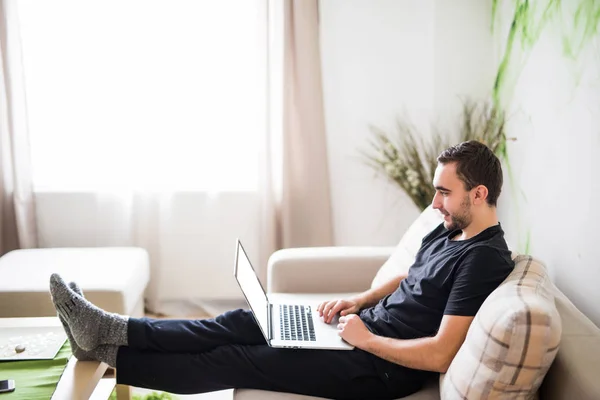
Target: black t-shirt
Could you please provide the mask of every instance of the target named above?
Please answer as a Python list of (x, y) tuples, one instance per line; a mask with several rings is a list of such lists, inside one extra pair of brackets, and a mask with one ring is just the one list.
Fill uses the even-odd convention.
[(373, 333), (383, 336), (404, 339), (434, 336), (438, 331), (443, 315), (474, 316), (487, 296), (502, 283), (515, 266), (504, 238), (504, 233), (500, 225), (490, 227), (470, 239), (462, 241), (451, 241), (461, 230), (449, 231), (441, 224), (424, 238), (413, 265), (409, 269), (407, 278), (402, 280), (397, 290), (384, 298), (376, 306), (360, 311), (360, 317)]

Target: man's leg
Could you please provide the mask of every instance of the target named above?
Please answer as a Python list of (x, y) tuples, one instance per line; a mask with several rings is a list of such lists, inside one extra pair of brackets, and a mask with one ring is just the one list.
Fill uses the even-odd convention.
[(150, 350), (158, 352), (197, 353), (208, 351), (220, 346), (232, 344), (247, 345), (257, 345), (266, 344), (264, 337), (253, 316), (252, 311), (239, 309), (224, 313), (213, 319), (195, 320), (163, 320), (144, 318), (130, 318), (128, 324), (128, 346), (140, 350)]
[(128, 318), (117, 314), (109, 313), (95, 306), (67, 285), (58, 274), (52, 274), (50, 288), (54, 304), (67, 330), (78, 346), (89, 352), (93, 357), (101, 357), (107, 362), (114, 364), (113, 346), (130, 346), (140, 349), (149, 349), (157, 351), (182, 352), (203, 352), (225, 344), (265, 344), (264, 338), (250, 311), (236, 310), (209, 320), (156, 320), (145, 318)]
[(119, 348), (117, 359), (117, 383), (183, 394), (201, 393), (232, 388), (247, 388), (286, 392), (340, 399), (360, 399), (395, 398), (413, 393), (421, 387), (421, 381), (413, 371), (405, 369), (403, 374), (396, 371), (393, 385), (387, 377), (376, 369), (373, 356), (358, 349), (350, 351), (277, 349), (264, 345), (227, 345), (202, 353), (172, 353), (145, 351), (128, 347)]
[(83, 337), (96, 327), (102, 328), (94, 332), (94, 346), (91, 353), (94, 358), (118, 367), (117, 379), (119, 383), (183, 393), (196, 393), (231, 388), (252, 388), (309, 394), (339, 398), (393, 398), (412, 393), (420, 387), (421, 381), (412, 370), (395, 368), (392, 386), (388, 373), (376, 372), (372, 356), (360, 350), (348, 351), (336, 351), (273, 349), (267, 345), (250, 311), (238, 310), (226, 313), (212, 320), (177, 320), (125, 319), (121, 316), (106, 313), (91, 304), (65, 285), (60, 278), (52, 276), (51, 290), (55, 304), (71, 329)]

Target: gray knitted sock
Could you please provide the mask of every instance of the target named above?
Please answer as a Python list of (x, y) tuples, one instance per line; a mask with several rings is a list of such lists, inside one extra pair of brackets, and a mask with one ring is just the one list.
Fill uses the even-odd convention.
[(50, 280), (50, 290), (55, 307), (60, 315), (67, 323), (74, 339), (78, 346), (84, 350), (88, 351), (93, 349), (102, 344), (127, 345), (127, 333), (128, 317), (123, 316), (116, 314), (107, 312), (97, 307), (77, 294), (67, 286), (61, 277), (57, 274), (52, 274)]
[(99, 361), (104, 362), (113, 368), (116, 368), (116, 364), (117, 354), (119, 346), (115, 345), (98, 345), (95, 349), (91, 351), (95, 360)]
[[(70, 329), (66, 321), (63, 317), (58, 314), (60, 322), (61, 322), (65, 331), (71, 347), (72, 353), (78, 360), (83, 361), (95, 361), (94, 355), (90, 352), (85, 351), (79, 347), (74, 339)], [(80, 296), (84, 298), (82, 291), (79, 287), (75, 282), (70, 282), (69, 287), (76, 293)]]

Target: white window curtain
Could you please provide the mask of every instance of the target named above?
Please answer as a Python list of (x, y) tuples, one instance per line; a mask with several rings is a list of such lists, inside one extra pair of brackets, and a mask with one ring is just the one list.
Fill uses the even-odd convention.
[(233, 190), (256, 190), (258, 138), (264, 130), (265, 106), (264, 62), (266, 49), (264, 34), (264, 5), (258, 0), (199, 1), (195, 0), (140, 0), (89, 2), (70, 0), (37, 1), (25, 0), (19, 2), (28, 101), (35, 191), (109, 191), (131, 189), (147, 191), (190, 190), (216, 191)]
[(27, 130), (27, 111), (24, 90), (21, 50), (15, 6), (12, 1), (0, 0), (0, 255), (19, 248), (31, 248), (37, 246), (37, 231), (34, 200), (32, 191), (30, 153)]
[(30, 134), (34, 187), (37, 199), (39, 236), (41, 247), (82, 246), (142, 246), (151, 253), (151, 282), (147, 292), (148, 306), (152, 311), (169, 313), (167, 299), (219, 299), (242, 298), (232, 274), (235, 238), (240, 237), (258, 265), (260, 223), (259, 180), (259, 156), (266, 139), (266, 2), (262, 0), (141, 0), (84, 2), (72, 0), (35, 1), (19, 0), (18, 5), (30, 126)]
[[(330, 246), (334, 244), (334, 237), (331, 205), (329, 167), (328, 168), (321, 67), (319, 5), (318, 0), (268, 0), (268, 36), (269, 40), (268, 59), (268, 143), (274, 151), (267, 151), (263, 160), (264, 172), (261, 177), (263, 223), (261, 232), (262, 242), (262, 259), (266, 261), (270, 252), (278, 248), (297, 247)], [(266, 279), (264, 272), (261, 278)]]

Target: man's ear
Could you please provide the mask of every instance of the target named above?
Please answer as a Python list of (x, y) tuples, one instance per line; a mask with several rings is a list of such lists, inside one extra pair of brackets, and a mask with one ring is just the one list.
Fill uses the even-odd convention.
[(478, 186), (474, 188), (474, 201), (473, 199), (474, 204), (478, 204), (486, 202), (486, 200), (488, 196), (488, 190), (486, 186), (482, 185), (478, 185)]

